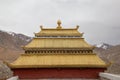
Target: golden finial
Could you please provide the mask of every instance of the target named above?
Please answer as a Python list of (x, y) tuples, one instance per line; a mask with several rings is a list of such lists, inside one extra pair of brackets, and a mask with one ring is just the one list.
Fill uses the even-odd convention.
[(58, 20), (57, 23), (58, 24), (57, 29), (61, 29), (62, 28), (61, 25), (61, 20)]
[(59, 27), (61, 24), (61, 20), (58, 20), (57, 23)]

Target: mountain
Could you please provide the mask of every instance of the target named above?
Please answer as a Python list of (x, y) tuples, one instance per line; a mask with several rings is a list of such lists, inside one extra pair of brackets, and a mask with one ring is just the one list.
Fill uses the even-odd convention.
[(0, 59), (3, 60), (7, 60), (11, 61), (17, 58), (18, 55), (19, 57), (19, 53), (23, 53), (23, 51), (21, 47), (22, 46), (23, 46), (30, 42), (32, 38), (22, 34), (18, 34), (13, 32), (9, 32), (1, 30), (0, 31)]
[[(109, 47), (105, 49), (100, 47), (96, 47), (95, 50), (96, 53), (97, 51), (97, 55), (103, 59), (106, 63), (110, 63), (111, 64), (108, 68), (106, 72), (117, 74), (120, 74), (120, 45), (112, 46), (110, 45)], [(109, 44), (108, 43), (108, 45), (109, 45)]]
[(23, 46), (31, 40), (31, 37), (26, 36), (22, 34), (18, 34), (13, 32), (7, 32), (0, 30), (0, 47), (12, 49), (20, 50), (21, 48), (21, 46)]

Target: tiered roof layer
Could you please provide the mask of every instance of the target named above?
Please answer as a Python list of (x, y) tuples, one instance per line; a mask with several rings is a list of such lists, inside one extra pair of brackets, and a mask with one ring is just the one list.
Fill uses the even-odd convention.
[(90, 68), (105, 68), (106, 66), (106, 65), (99, 57), (94, 54), (86, 54), (82, 55), (84, 54), (76, 55), (65, 55), (61, 54), (63, 55), (58, 54), (50, 55), (42, 55), (36, 54), (38, 55), (32, 54), (22, 54), (16, 61), (9, 65), (13, 68), (22, 68), (20, 67), (25, 68), (66, 68), (64, 67), (70, 68), (74, 68), (72, 67), (77, 68), (83, 67)]

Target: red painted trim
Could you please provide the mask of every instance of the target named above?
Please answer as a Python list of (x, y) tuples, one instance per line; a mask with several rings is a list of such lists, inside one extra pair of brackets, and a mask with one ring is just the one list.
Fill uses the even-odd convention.
[(106, 69), (104, 68), (80, 68), (82, 69), (76, 68), (32, 68), (24, 69), (20, 68), (22, 69), (13, 69), (14, 73), (14, 75), (18, 75), (21, 79), (33, 79), (48, 78), (86, 78), (93, 79), (98, 78), (99, 71), (100, 72), (102, 72)]

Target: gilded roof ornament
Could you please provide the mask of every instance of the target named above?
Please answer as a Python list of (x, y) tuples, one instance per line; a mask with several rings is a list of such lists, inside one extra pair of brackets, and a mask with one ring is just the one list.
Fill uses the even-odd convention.
[(57, 29), (61, 29), (62, 28), (61, 25), (61, 20), (58, 20), (57, 23), (58, 24)]
[(44, 26), (40, 25), (41, 30), (44, 28), (42, 27)]

